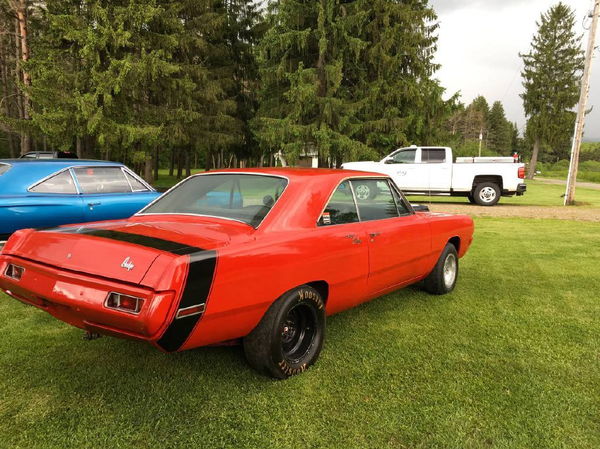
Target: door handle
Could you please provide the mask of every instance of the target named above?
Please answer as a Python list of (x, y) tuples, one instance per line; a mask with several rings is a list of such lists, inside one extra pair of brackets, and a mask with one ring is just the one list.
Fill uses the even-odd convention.
[(351, 239), (353, 244), (360, 244), (363, 242), (355, 235), (357, 234), (349, 234), (344, 237), (350, 239)]
[(88, 205), (91, 208), (95, 207), (93, 206), (97, 206), (101, 205), (101, 202), (89, 202)]
[(374, 242), (376, 237), (380, 235), (380, 233), (378, 232), (372, 232), (374, 233), (369, 233), (370, 241), (373, 242)]

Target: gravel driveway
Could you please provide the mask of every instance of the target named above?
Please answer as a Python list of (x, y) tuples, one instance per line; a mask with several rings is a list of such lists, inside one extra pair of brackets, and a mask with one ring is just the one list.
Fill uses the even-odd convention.
[(547, 218), (567, 220), (589, 221), (600, 222), (600, 209), (573, 207), (553, 207), (531, 206), (506, 205), (500, 204), (490, 207), (479, 206), (470, 204), (454, 203), (424, 203), (423, 204), (427, 204), (432, 212), (443, 212), (457, 214), (464, 214), (476, 217), (504, 217)]

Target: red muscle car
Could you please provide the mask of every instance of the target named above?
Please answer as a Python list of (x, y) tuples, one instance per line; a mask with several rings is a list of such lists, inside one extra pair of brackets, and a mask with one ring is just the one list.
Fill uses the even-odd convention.
[(305, 169), (251, 169), (208, 172), (186, 179), (129, 219), (70, 226), (46, 230), (19, 230), (8, 241), (0, 254), (0, 288), (12, 297), (35, 306), (72, 325), (90, 332), (147, 341), (164, 351), (175, 352), (206, 345), (231, 343), (241, 340), (250, 365), (270, 376), (285, 378), (303, 371), (317, 360), (324, 340), (325, 317), (421, 280), (426, 291), (435, 294), (449, 293), (455, 286), (458, 272), (458, 259), (464, 255), (472, 242), (473, 221), (467, 217), (415, 211), (388, 176), (347, 170)]

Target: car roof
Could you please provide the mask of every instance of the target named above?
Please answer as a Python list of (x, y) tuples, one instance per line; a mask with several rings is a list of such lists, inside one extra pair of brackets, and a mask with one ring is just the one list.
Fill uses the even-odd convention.
[(63, 158), (49, 159), (20, 158), (18, 159), (0, 159), (0, 164), (7, 164), (13, 166), (24, 164), (31, 164), (50, 165), (57, 166), (61, 165), (64, 167), (83, 165), (87, 166), (94, 165), (92, 166), (115, 165), (123, 165), (122, 163), (116, 162), (96, 160), (74, 159)]
[(321, 178), (331, 180), (341, 180), (355, 176), (362, 177), (388, 177), (388, 175), (376, 173), (355, 170), (339, 169), (313, 168), (291, 168), (286, 167), (282, 168), (256, 168), (234, 169), (215, 169), (204, 173), (208, 174), (213, 173), (242, 173), (281, 176), (285, 177), (291, 180), (296, 179), (300, 179), (304, 177)]

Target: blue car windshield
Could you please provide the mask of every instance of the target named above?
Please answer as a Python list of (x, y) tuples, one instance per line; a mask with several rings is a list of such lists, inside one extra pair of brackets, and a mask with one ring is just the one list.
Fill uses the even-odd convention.
[(2, 163), (0, 163), (0, 176), (8, 171), (11, 167), (10, 165)]
[(139, 213), (144, 214), (188, 214), (219, 217), (243, 222), (254, 227), (258, 226), (278, 200), (288, 183), (287, 179), (275, 176), (233, 173), (229, 174), (215, 174), (198, 175), (188, 179), (161, 197)]

